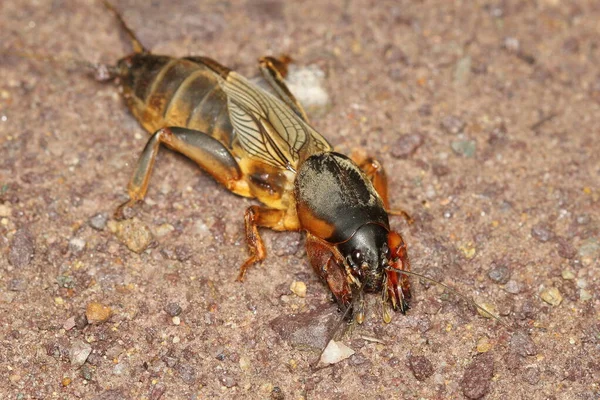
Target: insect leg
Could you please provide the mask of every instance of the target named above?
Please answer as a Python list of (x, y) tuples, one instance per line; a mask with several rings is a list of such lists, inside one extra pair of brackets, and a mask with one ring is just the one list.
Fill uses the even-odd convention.
[(306, 244), (307, 254), (310, 262), (317, 275), (328, 285), (330, 290), (341, 309), (345, 311), (350, 307), (352, 300), (352, 293), (347, 280), (343, 265), (343, 261), (341, 256), (334, 246), (307, 232)]
[(246, 240), (249, 248), (250, 256), (240, 268), (239, 274), (237, 280), (243, 282), (247, 269), (251, 266), (264, 260), (266, 256), (266, 252), (264, 244), (258, 230), (259, 227), (264, 227), (279, 231), (290, 230), (299, 230), (299, 223), (295, 214), (288, 214), (288, 210), (279, 210), (255, 205), (248, 208), (245, 213), (245, 226)]
[(279, 59), (273, 57), (268, 56), (260, 58), (259, 62), (259, 67), (263, 77), (271, 87), (277, 94), (279, 98), (283, 101), (303, 120), (308, 123), (308, 119), (304, 109), (291, 92), (285, 83), (284, 78), (287, 74), (287, 66), (291, 60), (289, 57), (283, 56)]
[(161, 144), (190, 158), (232, 192), (244, 196), (251, 196), (246, 181), (242, 179), (242, 174), (236, 161), (227, 148), (217, 140), (202, 132), (179, 127), (161, 128), (151, 136), (139, 158), (136, 168), (128, 186), (128, 192), (130, 200), (119, 206), (115, 213), (116, 219), (122, 219), (124, 209), (142, 200), (146, 194), (153, 166)]
[(352, 159), (368, 177), (382, 199), (386, 210), (388, 214), (402, 216), (409, 224), (414, 222), (413, 221), (412, 217), (405, 211), (401, 209), (390, 209), (389, 202), (387, 177), (383, 167), (379, 161), (371, 157), (356, 152), (351, 155)]
[(408, 308), (408, 301), (411, 297), (410, 287), (410, 283), (407, 275), (397, 271), (410, 271), (410, 263), (407, 252), (406, 245), (401, 236), (395, 232), (391, 232), (388, 237), (388, 245), (392, 252), (391, 257), (393, 261), (390, 268), (386, 270), (386, 278), (387, 293), (386, 297), (390, 298), (394, 310), (399, 310), (404, 314)]

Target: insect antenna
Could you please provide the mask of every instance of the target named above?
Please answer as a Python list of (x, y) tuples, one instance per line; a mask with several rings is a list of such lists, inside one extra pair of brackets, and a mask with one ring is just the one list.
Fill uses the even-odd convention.
[(463, 294), (457, 290), (443, 283), (419, 273), (411, 271), (401, 270), (389, 267), (385, 269), (398, 273), (418, 277), (434, 284), (442, 287), (463, 300), (467, 303), (473, 306), (484, 316), (488, 316), (493, 319), (500, 323), (507, 328), (513, 328), (501, 319), (496, 315), (490, 311), (486, 309), (480, 305), (471, 298)]
[(97, 63), (93, 63), (88, 61), (65, 55), (61, 55), (39, 54), (24, 50), (20, 45), (16, 45), (16, 47), (2, 54), (12, 55), (23, 58), (32, 60), (55, 63), (67, 69), (73, 67), (77, 69), (86, 71), (92, 74), (97, 81), (104, 82), (112, 80), (119, 76), (118, 67), (109, 65)]
[(134, 53), (150, 53), (142, 44), (135, 34), (129, 27), (124, 20), (119, 12), (115, 9), (113, 5), (106, 0), (103, 0), (103, 3), (108, 10), (113, 13), (116, 18), (121, 26), (121, 27), (125, 32), (131, 41)]

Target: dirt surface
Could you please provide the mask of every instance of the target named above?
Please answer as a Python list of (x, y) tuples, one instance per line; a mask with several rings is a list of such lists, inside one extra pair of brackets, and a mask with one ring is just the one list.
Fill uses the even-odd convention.
[[(413, 304), (406, 316), (397, 313), (390, 324), (382, 323), (378, 296), (370, 296), (367, 320), (342, 340), (357, 353), (332, 367), (312, 372), (309, 366), (339, 315), (326, 290), (309, 267), (300, 234), (263, 232), (270, 255), (262, 265), (251, 269), (244, 285), (233, 281), (246, 254), (241, 216), (252, 201), (231, 195), (186, 159), (166, 151), (160, 154), (146, 203), (138, 211), (134, 232), (152, 231), (152, 247), (137, 255), (116, 237), (112, 212), (125, 198), (126, 183), (147, 136), (126, 109), (115, 85), (98, 83), (84, 73), (50, 62), (0, 54), (0, 399), (198, 399), (203, 398), (342, 399), (377, 398), (600, 399), (600, 329), (598, 292), (600, 285), (600, 3), (596, 1), (335, 1), (201, 1), (149, 2), (140, 0), (115, 2), (144, 44), (155, 52), (173, 55), (206, 54), (248, 75), (256, 74), (256, 60), (260, 55), (288, 53), (302, 65), (316, 64), (326, 72), (326, 84), (333, 106), (312, 122), (343, 153), (360, 147), (379, 158), (388, 170), (392, 203), (409, 211), (416, 221), (410, 227), (399, 217), (391, 221), (407, 242), (414, 269), (449, 284), (495, 310), (510, 328), (481, 316), (455, 296), (413, 277)], [(98, 1), (5, 1), (0, 4), (0, 47), (20, 46), (29, 53), (58, 54), (94, 62), (113, 63), (131, 50), (113, 18)], [(306, 283), (307, 297), (300, 298), (288, 289), (294, 280)]]

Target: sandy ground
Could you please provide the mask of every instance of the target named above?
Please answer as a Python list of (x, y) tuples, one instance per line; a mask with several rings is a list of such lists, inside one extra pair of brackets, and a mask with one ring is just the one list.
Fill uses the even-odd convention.
[[(332, 99), (332, 108), (313, 118), (314, 126), (344, 153), (360, 147), (379, 158), (388, 170), (393, 205), (407, 209), (416, 221), (411, 227), (398, 217), (391, 224), (406, 237), (414, 270), (425, 273), (494, 308), (508, 327), (483, 317), (455, 296), (413, 277), (413, 308), (386, 325), (380, 319), (377, 296), (370, 296), (367, 320), (342, 340), (357, 353), (339, 364), (314, 372), (310, 368), (329, 327), (340, 317), (325, 288), (311, 271), (300, 234), (263, 232), (270, 255), (262, 265), (251, 270), (244, 285), (233, 281), (246, 253), (241, 216), (252, 201), (229, 194), (186, 159), (166, 151), (160, 154), (147, 202), (137, 211), (138, 222), (153, 231), (153, 245), (139, 255), (131, 251), (113, 234), (112, 210), (124, 200), (126, 183), (147, 135), (126, 110), (115, 85), (98, 83), (82, 72), (49, 62), (0, 54), (0, 399), (199, 399), (203, 398), (342, 399), (375, 398), (600, 399), (600, 330), (598, 290), (600, 286), (600, 4), (596, 1), (356, 1), (202, 1), (148, 2), (139, 0), (115, 2), (144, 43), (155, 52), (173, 55), (206, 54), (248, 75), (256, 74), (256, 60), (260, 55), (288, 53), (301, 65), (316, 64), (326, 72), (325, 86)], [(0, 47), (20, 46), (31, 53), (64, 55), (95, 62), (112, 63), (131, 50), (112, 17), (98, 1), (4, 1), (0, 5)], [(288, 290), (294, 280), (307, 284), (305, 299)]]

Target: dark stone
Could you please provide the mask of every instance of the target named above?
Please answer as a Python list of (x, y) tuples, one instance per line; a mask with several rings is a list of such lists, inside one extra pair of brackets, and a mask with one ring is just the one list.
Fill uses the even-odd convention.
[(490, 266), (490, 270), (488, 271), (488, 275), (491, 280), (498, 284), (505, 284), (509, 281), (511, 274), (511, 270), (507, 266), (499, 264), (496, 262), (492, 262)]
[(537, 348), (535, 344), (529, 335), (525, 332), (521, 331), (517, 331), (511, 336), (510, 343), (511, 350), (522, 356), (533, 356), (537, 354)]
[(17, 268), (25, 267), (29, 265), (34, 255), (34, 238), (27, 228), (18, 229), (14, 235), (9, 249), (8, 260), (11, 265)]
[(424, 140), (423, 136), (417, 132), (413, 134), (406, 134), (401, 136), (396, 140), (392, 146), (391, 153), (393, 157), (400, 158), (406, 158), (410, 156), (423, 144)]
[(424, 381), (434, 373), (434, 368), (430, 360), (424, 356), (416, 356), (410, 355), (408, 358), (409, 367), (415, 377), (419, 381)]
[(169, 316), (173, 317), (177, 316), (181, 314), (182, 310), (181, 306), (177, 303), (175, 302), (171, 302), (166, 305), (165, 305), (163, 309)]
[(464, 373), (460, 386), (465, 396), (470, 399), (479, 399), (486, 395), (489, 392), (491, 380), (494, 372), (494, 362), (491, 353), (485, 353), (475, 357)]
[(332, 332), (335, 328), (341, 317), (330, 305), (324, 305), (311, 312), (292, 315), (283, 315), (270, 321), (270, 327), (284, 340), (288, 342), (295, 347), (305, 347), (320, 350), (324, 349), (330, 338)]

